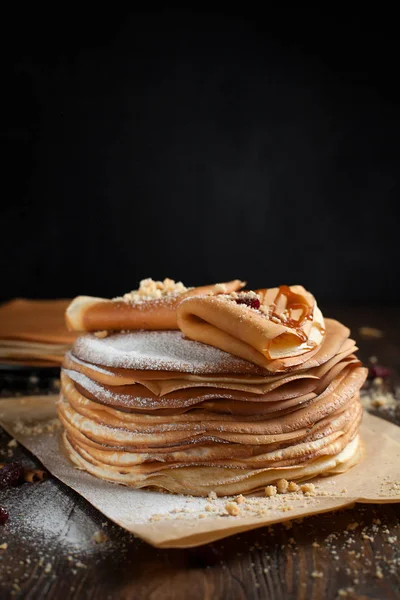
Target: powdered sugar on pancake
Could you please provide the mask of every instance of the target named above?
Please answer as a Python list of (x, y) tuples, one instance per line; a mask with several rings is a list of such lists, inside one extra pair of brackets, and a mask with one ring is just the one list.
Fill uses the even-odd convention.
[(264, 370), (251, 363), (208, 345), (187, 339), (178, 331), (136, 331), (134, 332), (115, 334), (102, 339), (90, 334), (79, 337), (75, 343), (72, 352), (74, 356), (86, 362), (103, 366), (141, 370), (172, 371), (196, 374), (228, 374), (232, 373), (265, 374)]
[(79, 385), (101, 403), (131, 408), (145, 408), (149, 409), (166, 408), (176, 408), (192, 406), (208, 400), (216, 400), (220, 398), (226, 400), (235, 399), (228, 390), (222, 390), (217, 394), (213, 392), (199, 396), (194, 393), (192, 398), (181, 399), (177, 398), (159, 397), (155, 398), (149, 394), (150, 397), (138, 396), (117, 391), (114, 392), (89, 378), (79, 372), (63, 368), (63, 372), (74, 382)]
[(75, 356), (72, 355), (71, 352), (66, 353), (71, 360), (71, 361), (76, 363), (84, 367), (90, 368), (90, 369), (103, 374), (113, 376), (114, 374), (113, 372), (105, 368), (103, 368), (97, 365), (88, 363), (81, 360)]

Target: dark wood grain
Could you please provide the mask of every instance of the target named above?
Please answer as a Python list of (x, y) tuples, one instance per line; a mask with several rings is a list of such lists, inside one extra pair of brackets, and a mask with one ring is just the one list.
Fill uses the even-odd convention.
[[(57, 599), (109, 599), (189, 600), (239, 599), (310, 600), (350, 598), (385, 600), (400, 600), (400, 505), (364, 506), (310, 518), (303, 521), (256, 530), (193, 550), (159, 550), (153, 548), (110, 522), (78, 495), (53, 478), (41, 484), (27, 485), (0, 491), (0, 504), (6, 505), (10, 514), (9, 522), (0, 529), (0, 545), (7, 542), (8, 548), (0, 550), (0, 598)], [(360, 356), (366, 362), (370, 356), (376, 356), (380, 363), (394, 370), (388, 386), (398, 394), (400, 367), (400, 323), (393, 309), (371, 310), (367, 308), (337, 308), (330, 310), (323, 306), (325, 313), (334, 316), (349, 325), (360, 346)], [(37, 392), (39, 385), (50, 389), (52, 381), (15, 380), (2, 376), (2, 394)], [(5, 456), (5, 460), (20, 459), (26, 464), (37, 464), (36, 460), (20, 447), (8, 449), (9, 436), (3, 432), (0, 436), (0, 449)], [(360, 326), (376, 327), (384, 332), (383, 338), (362, 339), (357, 332)], [(381, 409), (376, 413), (400, 424), (400, 409), (392, 410), (390, 414)], [(109, 538), (97, 545), (92, 536), (101, 529)]]

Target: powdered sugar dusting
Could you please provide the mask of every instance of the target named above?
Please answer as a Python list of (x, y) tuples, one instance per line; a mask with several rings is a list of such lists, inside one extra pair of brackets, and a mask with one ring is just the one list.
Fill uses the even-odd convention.
[(137, 405), (145, 407), (155, 403), (150, 399), (138, 397), (136, 398), (131, 394), (122, 394), (117, 392), (113, 392), (99, 384), (85, 375), (79, 372), (67, 369), (62, 369), (70, 378), (95, 397), (101, 395), (105, 400), (112, 401), (118, 401), (128, 406), (133, 406)]
[(70, 352), (66, 354), (71, 361), (84, 367), (90, 368), (91, 370), (107, 375), (113, 376), (114, 374), (113, 372), (107, 369), (106, 369), (94, 364), (90, 364), (81, 360), (75, 356)]
[(161, 403), (150, 398), (136, 397), (131, 394), (124, 394), (113, 392), (92, 380), (83, 374), (69, 369), (62, 369), (74, 382), (78, 384), (88, 392), (94, 396), (101, 397), (106, 401), (109, 401), (111, 405), (117, 401), (119, 403), (128, 407), (135, 407), (152, 408)]
[(74, 356), (84, 361), (104, 366), (120, 368), (128, 368), (140, 370), (152, 370), (175, 371), (196, 374), (249, 373), (263, 375), (264, 371), (255, 365), (211, 346), (187, 339), (178, 331), (137, 331), (111, 335), (102, 339), (90, 334), (78, 338), (72, 350)]
[(117, 391), (112, 391), (79, 372), (67, 369), (62, 369), (70, 378), (93, 396), (99, 401), (108, 402), (112, 405), (117, 403), (128, 408), (147, 408), (151, 409), (164, 408), (186, 407), (194, 405), (207, 400), (226, 399), (233, 399), (232, 394), (227, 390), (220, 389), (217, 395), (214, 391), (207, 394), (202, 394), (200, 399), (194, 392), (193, 398), (187, 398), (183, 399), (179, 398), (158, 397), (155, 399), (151, 397), (136, 396), (131, 393), (121, 393)]

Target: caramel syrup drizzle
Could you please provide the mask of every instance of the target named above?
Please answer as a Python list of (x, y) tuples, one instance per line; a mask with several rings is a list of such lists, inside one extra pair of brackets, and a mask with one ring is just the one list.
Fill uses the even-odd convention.
[[(302, 328), (305, 322), (313, 320), (314, 306), (310, 306), (301, 301), (300, 302), (301, 296), (291, 291), (288, 285), (281, 285), (275, 299), (274, 303), (270, 305), (272, 315), (280, 320), (287, 327), (295, 330), (298, 336), (303, 343), (308, 342), (308, 337)], [(276, 313), (276, 309), (279, 299), (282, 295), (286, 297), (286, 311), (291, 313), (294, 311), (300, 310), (300, 316), (295, 319), (289, 316), (284, 319), (278, 314)], [(326, 331), (317, 323), (315, 323), (323, 334)]]

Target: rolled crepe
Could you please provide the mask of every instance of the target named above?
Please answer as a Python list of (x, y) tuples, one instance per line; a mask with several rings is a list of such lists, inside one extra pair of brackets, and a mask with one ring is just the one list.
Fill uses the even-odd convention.
[(317, 353), (325, 335), (325, 326), (323, 317), (313, 296), (300, 285), (259, 290), (254, 292), (242, 292), (216, 296), (195, 296), (183, 299), (179, 304), (177, 312), (179, 329), (189, 338), (216, 347), (267, 369), (275, 362), (274, 371), (299, 365), (308, 360)]
[[(125, 331), (142, 329), (151, 330), (171, 330), (178, 329), (177, 318), (177, 308), (183, 299), (197, 295), (215, 295), (234, 292), (241, 289), (245, 284), (239, 280), (218, 284), (191, 288), (187, 288), (170, 280), (164, 280), (164, 282), (155, 282), (151, 280), (143, 280), (138, 290), (112, 300), (87, 296), (77, 296), (66, 309), (66, 322), (69, 330), (82, 332), (101, 331)], [(149, 282), (155, 284), (150, 288)]]

